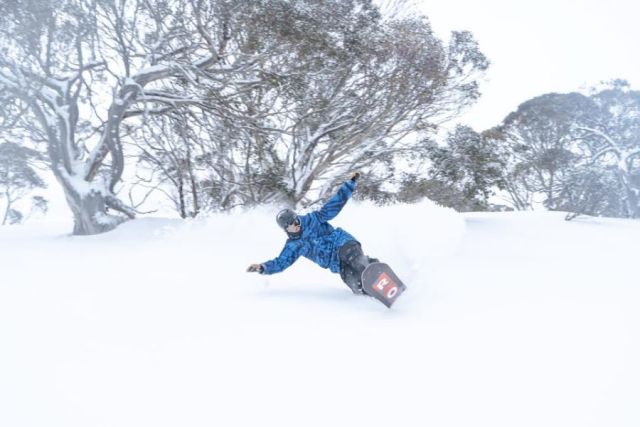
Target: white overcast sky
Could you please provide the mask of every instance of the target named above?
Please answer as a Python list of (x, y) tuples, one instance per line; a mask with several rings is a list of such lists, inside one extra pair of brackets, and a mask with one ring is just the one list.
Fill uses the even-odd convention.
[(521, 103), (532, 97), (550, 92), (569, 92), (597, 84), (602, 81), (620, 78), (628, 80), (634, 89), (640, 89), (640, 0), (542, 0), (530, 1), (486, 0), (414, 0), (419, 9), (428, 16), (433, 28), (441, 38), (448, 38), (450, 30), (470, 30), (475, 36), (482, 50), (492, 63), (482, 87), (483, 97), (460, 120), (479, 131), (496, 125)]

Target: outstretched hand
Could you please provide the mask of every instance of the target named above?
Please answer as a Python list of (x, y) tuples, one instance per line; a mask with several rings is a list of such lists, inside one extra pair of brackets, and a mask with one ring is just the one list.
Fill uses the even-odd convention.
[(360, 173), (358, 172), (354, 172), (351, 177), (350, 180), (354, 182), (356, 182), (360, 177)]
[(255, 272), (262, 273), (263, 269), (263, 266), (260, 264), (251, 264), (247, 269), (246, 271), (249, 272)]

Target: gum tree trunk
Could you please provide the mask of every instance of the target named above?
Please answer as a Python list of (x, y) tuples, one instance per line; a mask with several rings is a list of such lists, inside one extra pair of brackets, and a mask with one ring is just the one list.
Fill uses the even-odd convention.
[(89, 235), (102, 233), (114, 229), (116, 226), (125, 221), (125, 217), (117, 217), (106, 214), (107, 208), (104, 195), (97, 191), (93, 190), (88, 193), (81, 195), (74, 193), (67, 192), (66, 196), (68, 204), (74, 216), (74, 224), (73, 235)]

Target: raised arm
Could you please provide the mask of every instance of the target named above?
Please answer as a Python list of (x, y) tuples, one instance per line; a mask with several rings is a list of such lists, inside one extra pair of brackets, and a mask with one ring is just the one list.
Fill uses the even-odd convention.
[(329, 221), (336, 217), (351, 197), (357, 186), (356, 181), (359, 177), (359, 173), (355, 172), (351, 179), (343, 183), (335, 195), (330, 198), (319, 210), (315, 212), (318, 221), (323, 222)]

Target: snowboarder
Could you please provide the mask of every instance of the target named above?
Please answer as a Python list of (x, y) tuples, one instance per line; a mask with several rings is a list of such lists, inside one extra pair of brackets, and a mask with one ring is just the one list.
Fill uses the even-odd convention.
[(280, 272), (292, 265), (300, 256), (304, 256), (324, 268), (328, 268), (335, 273), (340, 273), (341, 278), (355, 294), (363, 294), (361, 275), (367, 265), (378, 260), (365, 256), (362, 250), (361, 245), (352, 235), (340, 228), (335, 228), (328, 222), (337, 216), (355, 190), (360, 173), (355, 172), (350, 179), (342, 184), (337, 193), (318, 210), (305, 215), (297, 215), (292, 209), (284, 209), (277, 214), (276, 219), (277, 223), (287, 234), (288, 238), (282, 251), (278, 257), (269, 261), (259, 264), (253, 264), (248, 267), (247, 272), (257, 272), (261, 274), (272, 274)]

